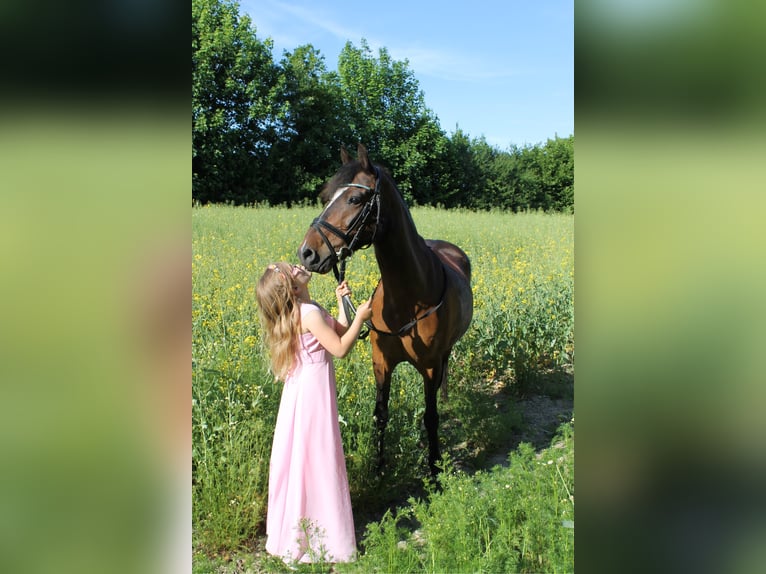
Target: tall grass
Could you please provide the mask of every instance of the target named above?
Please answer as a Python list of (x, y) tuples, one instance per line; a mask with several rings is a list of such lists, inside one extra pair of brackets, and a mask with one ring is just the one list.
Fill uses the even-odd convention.
[[(270, 448), (281, 388), (268, 373), (257, 320), (254, 286), (267, 263), (282, 259), (293, 261), (305, 230), (317, 212), (316, 208), (244, 208), (210, 206), (193, 208), (193, 411), (194, 548), (209, 555), (246, 546), (263, 532)], [(573, 326), (573, 217), (568, 215), (484, 213), (417, 208), (411, 210), (421, 235), (455, 242), (467, 252), (473, 265), (474, 317), (472, 326), (454, 350), (450, 362), (449, 403), (439, 405), (442, 423), (440, 433), (444, 451), (480, 467), (487, 452), (506, 442), (508, 434), (519, 425), (519, 415), (511, 407), (501, 414), (497, 407), (497, 391), (520, 395), (534, 388), (540, 373), (572, 364), (574, 357)], [(369, 341), (360, 341), (348, 358), (336, 361), (339, 415), (356, 520), (377, 520), (388, 506), (402, 504), (402, 493), (423, 493), (422, 479), (427, 473), (425, 435), (421, 420), (424, 408), (422, 380), (410, 365), (401, 365), (394, 373), (390, 402), (391, 417), (386, 436), (387, 468), (383, 477), (374, 472), (375, 432), (372, 418), (375, 396)], [(354, 254), (346, 273), (356, 301), (370, 295), (379, 276), (372, 249)], [(334, 279), (315, 275), (311, 285), (312, 296), (335, 313)], [(444, 492), (452, 489), (459, 479), (446, 472)], [(491, 530), (489, 521), (481, 526)]]
[(480, 471), (471, 476), (452, 470), (447, 459), (444, 472), (439, 476), (440, 490), (430, 492), (427, 499), (410, 497), (407, 505), (393, 512), (388, 511), (379, 522), (369, 524), (362, 544), (365, 549), (357, 563), (335, 566), (341, 572), (420, 572), (424, 573), (463, 572), (574, 572), (574, 468), (573, 423), (568, 423), (561, 426), (552, 446), (538, 454), (526, 442), (509, 455), (507, 467), (496, 467), (488, 472)]

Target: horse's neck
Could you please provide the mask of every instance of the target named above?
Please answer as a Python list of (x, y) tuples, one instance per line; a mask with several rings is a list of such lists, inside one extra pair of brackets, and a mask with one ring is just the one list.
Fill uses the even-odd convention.
[(411, 296), (420, 302), (432, 292), (434, 279), (434, 259), (423, 238), (419, 235), (406, 205), (400, 201), (394, 201), (385, 209), (394, 216), (391, 221), (385, 237), (375, 243), (375, 253), (383, 281), (387, 287), (386, 292), (394, 290)]

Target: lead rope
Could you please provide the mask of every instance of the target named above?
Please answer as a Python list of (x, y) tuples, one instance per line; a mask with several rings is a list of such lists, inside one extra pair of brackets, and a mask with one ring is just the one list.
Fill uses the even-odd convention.
[[(355, 318), (356, 314), (356, 308), (348, 295), (342, 296), (342, 302), (345, 314), (348, 321), (351, 322), (353, 318), (352, 313)], [(342, 283), (345, 277), (346, 264), (346, 260), (345, 258), (340, 261), (339, 267), (337, 263), (333, 265), (333, 272), (336, 278), (338, 284)], [(369, 320), (365, 321), (366, 330), (361, 331), (357, 339), (365, 339), (369, 334), (370, 330), (374, 328)]]

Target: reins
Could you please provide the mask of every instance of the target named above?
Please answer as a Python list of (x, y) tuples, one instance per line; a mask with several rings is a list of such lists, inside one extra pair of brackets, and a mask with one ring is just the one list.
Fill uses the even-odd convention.
[[(333, 255), (333, 262), (332, 269), (338, 284), (342, 283), (345, 277), (346, 265), (346, 260), (354, 253), (355, 249), (364, 249), (373, 244), (380, 222), (380, 183), (381, 179), (379, 169), (375, 165), (376, 183), (374, 188), (359, 183), (349, 183), (343, 184), (338, 187), (358, 187), (371, 192), (362, 209), (354, 218), (349, 225), (346, 232), (322, 219), (321, 215), (313, 220), (311, 224)], [(446, 273), (442, 263), (442, 268), (444, 275), (444, 288), (439, 303), (429, 309), (422, 315), (413, 319), (395, 332), (384, 331), (375, 327), (370, 320), (365, 321), (366, 331), (360, 332), (359, 339), (365, 339), (371, 330), (380, 335), (402, 337), (408, 332), (420, 321), (426, 318), (438, 310), (443, 304), (447, 286)], [(375, 230), (369, 242), (364, 245), (356, 246), (361, 230), (366, 225), (374, 207), (376, 212)], [(346, 317), (351, 321), (351, 313), (356, 314), (356, 308), (348, 296), (343, 296), (342, 301)], [(324, 232), (323, 228), (337, 236), (346, 244), (336, 251)], [(355, 231), (353, 238), (349, 235)], [(371, 297), (375, 295), (376, 286)]]

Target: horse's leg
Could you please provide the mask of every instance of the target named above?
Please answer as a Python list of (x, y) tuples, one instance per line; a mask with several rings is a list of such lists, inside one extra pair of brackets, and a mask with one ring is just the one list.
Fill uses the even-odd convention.
[(378, 472), (382, 474), (385, 462), (384, 453), (384, 436), (389, 417), (388, 407), (392, 369), (384, 364), (373, 363), (377, 392), (374, 413), (374, 419), (378, 433)]
[(439, 387), (441, 390), (441, 394), (442, 402), (445, 403), (448, 401), (448, 371), (449, 357), (451, 353), (451, 347), (445, 354), (445, 359), (443, 360), (441, 374), (441, 379), (439, 383)]
[(436, 476), (438, 473), (437, 463), (441, 460), (438, 431), (439, 421), (439, 416), (437, 406), (437, 393), (439, 389), (445, 382), (447, 371), (447, 358), (436, 368), (432, 369), (428, 369), (423, 373), (425, 385), (425, 403), (424, 426), (425, 424), (429, 445), (429, 465), (432, 476)]

